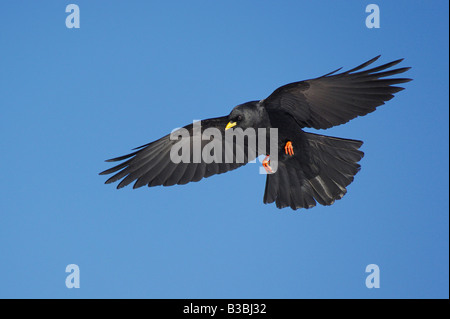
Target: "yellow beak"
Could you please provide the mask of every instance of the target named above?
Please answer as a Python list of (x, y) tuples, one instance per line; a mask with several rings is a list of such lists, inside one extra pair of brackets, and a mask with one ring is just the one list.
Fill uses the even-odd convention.
[(235, 126), (236, 126), (237, 123), (235, 122), (230, 121), (227, 125), (226, 124), (225, 130), (227, 130)]

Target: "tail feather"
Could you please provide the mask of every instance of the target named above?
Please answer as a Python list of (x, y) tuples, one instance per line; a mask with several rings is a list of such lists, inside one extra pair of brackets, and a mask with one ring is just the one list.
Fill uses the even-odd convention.
[(358, 163), (365, 154), (358, 149), (363, 145), (363, 141), (344, 139), (309, 133), (305, 133), (306, 141), (305, 146), (309, 148), (306, 153), (310, 154), (306, 164), (304, 159), (295, 161), (289, 160), (279, 162), (277, 172), (267, 176), (266, 187), (264, 197), (264, 203), (276, 202), (277, 208), (290, 207), (293, 209), (314, 207), (317, 202), (322, 205), (330, 205), (345, 195), (347, 191), (346, 187), (354, 180), (354, 176), (359, 172), (360, 166)]

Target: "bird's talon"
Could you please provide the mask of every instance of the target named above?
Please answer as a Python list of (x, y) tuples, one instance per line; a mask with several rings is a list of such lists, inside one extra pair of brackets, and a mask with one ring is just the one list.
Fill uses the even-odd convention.
[(270, 166), (270, 160), (268, 160), (266, 159), (270, 156), (266, 156), (266, 157), (262, 162), (262, 166), (263, 166), (267, 173), (271, 173), (273, 172)]
[(292, 142), (290, 141), (288, 141), (285, 146), (285, 153), (288, 155), (293, 156), (294, 154), (293, 145), (292, 147)]

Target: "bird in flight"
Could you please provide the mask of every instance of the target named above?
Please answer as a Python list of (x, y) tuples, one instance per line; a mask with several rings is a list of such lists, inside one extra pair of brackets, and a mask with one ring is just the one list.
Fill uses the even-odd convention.
[[(275, 202), (278, 208), (290, 207), (294, 209), (314, 207), (318, 202), (322, 205), (331, 205), (346, 194), (346, 188), (353, 180), (360, 168), (359, 162), (365, 154), (359, 149), (364, 142), (357, 140), (340, 138), (304, 132), (302, 128), (326, 129), (343, 124), (359, 116), (364, 116), (394, 97), (394, 94), (404, 89), (396, 85), (412, 81), (408, 78), (393, 78), (389, 76), (403, 73), (411, 68), (407, 67), (392, 69), (404, 59), (401, 59), (372, 68), (366, 68), (381, 57), (378, 56), (352, 69), (338, 74), (341, 68), (317, 78), (292, 83), (279, 87), (265, 99), (249, 102), (236, 106), (229, 115), (200, 121), (202, 126), (196, 130), (194, 122), (182, 128), (186, 133), (181, 141), (172, 138), (169, 134), (155, 141), (134, 149), (132, 153), (111, 159), (106, 162), (123, 162), (100, 173), (100, 175), (116, 173), (104, 183), (108, 184), (121, 180), (117, 187), (118, 189), (134, 182), (133, 187), (184, 184), (233, 170), (246, 164), (261, 155), (265, 156), (262, 164), (267, 173), (263, 202), (267, 204)], [(257, 147), (254, 152), (244, 151), (243, 160), (237, 160), (237, 151), (250, 145), (249, 138), (244, 136), (244, 144), (237, 145), (236, 139), (226, 139), (227, 133), (239, 129), (266, 129), (271, 132), (276, 129), (276, 135), (267, 133), (259, 137), (259, 141), (264, 140), (263, 147)], [(212, 161), (202, 157), (195, 159), (192, 151), (181, 161), (174, 161), (172, 156), (175, 145), (180, 148), (197, 145), (203, 153), (207, 147), (211, 148), (211, 141), (218, 142), (218, 148), (213, 150), (216, 156)], [(276, 145), (273, 149), (267, 147), (270, 139), (276, 139)], [(211, 129), (215, 130), (219, 134), (205, 136)], [(223, 159), (231, 153), (228, 161)]]

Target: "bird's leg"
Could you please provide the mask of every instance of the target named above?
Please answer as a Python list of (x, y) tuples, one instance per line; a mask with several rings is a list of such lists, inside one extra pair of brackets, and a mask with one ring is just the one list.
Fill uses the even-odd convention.
[(262, 166), (263, 166), (267, 173), (271, 173), (273, 172), (270, 166), (269, 167), (270, 161), (271, 160), (266, 160), (271, 156), (269, 155), (268, 154), (262, 162)]
[(285, 146), (285, 152), (286, 154), (291, 156), (294, 155), (294, 150), (292, 144), (292, 142), (290, 141), (288, 141)]

